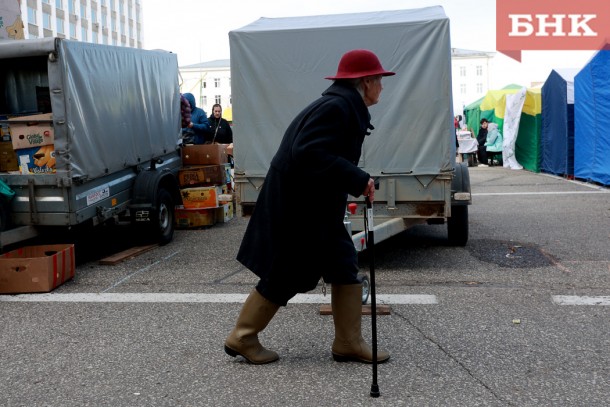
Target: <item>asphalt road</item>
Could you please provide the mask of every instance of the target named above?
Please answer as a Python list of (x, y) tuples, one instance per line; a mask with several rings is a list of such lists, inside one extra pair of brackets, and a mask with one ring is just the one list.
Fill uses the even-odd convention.
[[(248, 218), (239, 218), (204, 230), (178, 230), (173, 242), (115, 266), (103, 266), (93, 260), (79, 262), (74, 279), (48, 294), (0, 296), (0, 406), (273, 406), (609, 406), (610, 394), (610, 189), (541, 174), (494, 168), (470, 168), (473, 199), (470, 214), (470, 240), (464, 248), (445, 245), (446, 226), (418, 226), (375, 246), (377, 296), (391, 306), (391, 314), (377, 317), (378, 347), (391, 351), (391, 361), (378, 367), (379, 398), (371, 398), (372, 366), (332, 361), (330, 349), (333, 337), (332, 316), (319, 315), (322, 287), (282, 308), (259, 338), (263, 344), (281, 354), (279, 362), (255, 367), (223, 353), (223, 341), (232, 328), (244, 298), (257, 279), (234, 260)], [(99, 235), (110, 246), (125, 237), (119, 232)], [(364, 337), (370, 339), (370, 317), (363, 317)], [(364, 272), (369, 268), (366, 256), (360, 256)]]

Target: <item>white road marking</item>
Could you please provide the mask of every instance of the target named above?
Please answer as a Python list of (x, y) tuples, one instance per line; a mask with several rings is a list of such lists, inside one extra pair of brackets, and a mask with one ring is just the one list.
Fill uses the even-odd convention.
[[(191, 293), (70, 293), (64, 294), (43, 293), (37, 294), (0, 295), (0, 302), (72, 302), (105, 303), (243, 303), (247, 297), (247, 294), (213, 294)], [(438, 304), (437, 298), (433, 295), (376, 294), (376, 301), (379, 304)], [(330, 303), (330, 295), (326, 296), (319, 294), (298, 294), (288, 304), (321, 304)]]
[(610, 305), (610, 296), (574, 296), (560, 295), (556, 295), (551, 298), (553, 298), (553, 302), (559, 305), (606, 305), (606, 306)]
[(555, 192), (551, 191), (547, 192), (509, 192), (487, 193), (471, 193), (472, 196), (505, 196), (528, 195), (568, 195), (575, 194), (579, 195), (586, 194), (605, 194), (610, 193), (610, 190), (598, 190), (594, 191), (559, 191)]

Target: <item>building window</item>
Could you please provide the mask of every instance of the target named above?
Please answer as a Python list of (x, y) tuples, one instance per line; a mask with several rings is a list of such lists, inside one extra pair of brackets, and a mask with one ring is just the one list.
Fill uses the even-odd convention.
[(52, 25), (51, 23), (52, 19), (51, 14), (50, 14), (43, 12), (43, 28), (50, 30), (52, 29)]
[(81, 41), (85, 41), (86, 42), (88, 41), (87, 28), (83, 27), (81, 27)]
[(29, 23), (35, 25), (37, 25), (37, 13), (36, 9), (32, 8), (28, 6), (27, 8), (28, 20)]
[(215, 88), (219, 88), (220, 86), (220, 78), (214, 78), (214, 86)]
[(465, 94), (467, 93), (466, 84), (460, 84), (460, 93), (464, 95)]
[(56, 0), (55, 3), (56, 8), (59, 9), (63, 9), (63, 0)]
[(97, 23), (98, 21), (97, 14), (97, 10), (94, 8), (92, 8), (91, 11), (91, 20), (93, 23)]
[(482, 76), (483, 74), (483, 67), (481, 65), (477, 65), (476, 68), (476, 75), (478, 76)]
[(460, 68), (460, 75), (461, 77), (465, 77), (466, 75), (466, 67), (462, 66)]
[(86, 4), (82, 3), (80, 5), (80, 17), (84, 19), (88, 18), (87, 17), (87, 9)]
[(207, 88), (207, 83), (206, 81), (202, 81), (202, 88), (205, 88), (203, 89)]
[(114, 0), (109, 0), (110, 7), (111, 11), (115, 11), (115, 7)]
[(107, 17), (106, 13), (103, 12), (102, 15), (101, 22), (102, 20), (102, 25), (103, 27), (107, 27)]
[(56, 21), (56, 25), (57, 33), (60, 34), (65, 34), (64, 27), (64, 20), (60, 18), (57, 18)]
[(477, 83), (476, 88), (477, 93), (481, 94), (482, 92), (483, 94), (483, 84), (481, 83)]
[(111, 31), (115, 32), (116, 30), (116, 19), (115, 17), (111, 17)]
[(76, 0), (68, 0), (68, 8), (69, 14), (76, 14)]
[(76, 38), (76, 27), (75, 23), (71, 22), (69, 23), (70, 37), (72, 38)]
[(50, 4), (52, 2), (49, 0), (42, 0), (42, 3)]
[(207, 106), (207, 96), (202, 96), (202, 106)]
[(98, 33), (95, 31), (93, 31), (92, 34), (92, 42), (97, 44), (98, 43), (99, 43)]
[(221, 95), (215, 95), (215, 103), (220, 104), (221, 104)]

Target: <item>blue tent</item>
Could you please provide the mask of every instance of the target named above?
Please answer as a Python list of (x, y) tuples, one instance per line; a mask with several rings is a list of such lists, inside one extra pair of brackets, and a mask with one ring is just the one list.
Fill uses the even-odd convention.
[(541, 171), (557, 175), (574, 176), (574, 78), (579, 69), (553, 69), (542, 87), (541, 138), (540, 142), (541, 156), (540, 167)]
[(600, 50), (575, 77), (575, 107), (574, 111), (575, 121), (574, 146), (574, 177), (581, 179), (597, 182), (603, 185), (610, 185), (610, 118), (610, 50)]

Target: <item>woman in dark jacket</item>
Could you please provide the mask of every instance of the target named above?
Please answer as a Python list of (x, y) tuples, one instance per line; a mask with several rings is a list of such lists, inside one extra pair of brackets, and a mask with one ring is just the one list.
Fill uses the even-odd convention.
[(214, 104), (212, 109), (212, 113), (208, 119), (211, 129), (211, 139), (207, 141), (225, 144), (229, 144), (233, 142), (233, 137), (232, 130), (230, 125), (226, 119), (222, 118), (222, 108), (220, 104)]
[[(276, 352), (265, 349), (258, 341), (257, 334), (265, 328), (276, 312), (298, 293), (307, 292), (315, 288), (321, 278), (333, 287), (331, 299), (335, 329), (335, 339), (332, 346), (333, 357), (338, 361), (353, 360), (370, 363), (373, 355), (370, 347), (361, 337), (361, 284), (357, 277), (358, 270), (357, 255), (352, 240), (343, 223), (348, 194), (356, 197), (364, 195), (374, 200), (374, 182), (368, 174), (357, 166), (365, 136), (372, 127), (368, 107), (377, 103), (382, 89), (381, 77), (395, 74), (384, 70), (375, 54), (367, 50), (353, 50), (342, 56), (336, 76), (325, 78), (335, 81), (319, 98), (304, 109), (290, 124), (271, 163), (236, 258), (261, 279), (244, 304), (235, 327), (225, 342), (225, 351), (232, 356), (240, 355), (253, 364), (270, 363), (280, 358)], [(295, 204), (309, 199), (313, 204), (306, 210), (295, 214)], [(295, 234), (294, 228), (295, 216), (306, 227)], [(389, 352), (378, 351), (378, 362), (389, 360)], [(315, 197), (324, 196), (324, 202), (315, 202)]]

